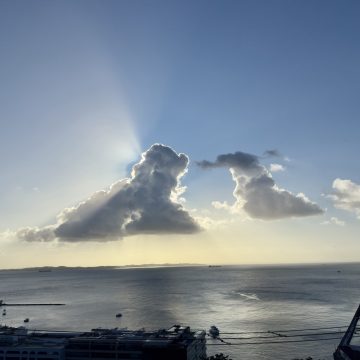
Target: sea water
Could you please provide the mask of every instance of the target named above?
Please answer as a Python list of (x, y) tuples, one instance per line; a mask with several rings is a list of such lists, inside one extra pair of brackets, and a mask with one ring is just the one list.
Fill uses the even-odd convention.
[[(42, 307), (8, 307), (6, 315), (0, 318), (2, 325), (22, 326), (24, 318), (29, 318), (28, 328), (54, 330), (88, 330), (99, 327), (107, 328), (150, 329), (167, 328), (175, 324), (188, 325), (195, 329), (208, 329), (213, 325), (217, 326), (221, 333), (231, 332), (244, 334), (221, 334), (225, 337), (261, 337), (257, 339), (227, 339), (232, 345), (215, 345), (219, 341), (209, 340), (208, 354), (223, 352), (235, 360), (246, 359), (291, 359), (311, 356), (315, 359), (331, 359), (341, 334), (282, 337), (266, 332), (316, 328), (334, 326), (339, 328), (324, 332), (342, 331), (349, 323), (360, 300), (360, 264), (339, 264), (335, 265), (299, 266), (230, 266), (214, 267), (202, 266), (104, 269), (66, 269), (43, 272), (32, 270), (0, 271), (0, 298), (9, 303), (65, 303), (65, 306)], [(283, 332), (288, 335), (319, 333), (318, 331)], [(283, 342), (314, 338), (313, 342)], [(262, 344), (270, 340), (264, 337), (272, 336), (271, 341), (282, 342)], [(120, 318), (114, 316), (119, 312), (124, 315)], [(338, 337), (332, 340), (320, 340), (330, 337)]]

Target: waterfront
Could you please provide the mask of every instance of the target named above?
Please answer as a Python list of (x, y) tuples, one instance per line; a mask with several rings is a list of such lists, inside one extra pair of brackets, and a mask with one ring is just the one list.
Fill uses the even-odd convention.
[[(127, 327), (134, 330), (144, 327), (148, 329), (167, 328), (174, 324), (183, 324), (199, 329), (207, 329), (214, 324), (223, 332), (242, 332), (309, 328), (348, 324), (358, 304), (360, 292), (359, 288), (360, 264), (334, 265), (302, 266), (270, 266), (256, 267), (226, 266), (218, 268), (200, 267), (139, 268), (129, 269), (69, 269), (40, 272), (32, 270), (10, 271), (0, 271), (0, 298), (9, 303), (66, 303), (65, 307), (21, 307), (7, 308), (7, 315), (2, 317), (2, 324), (14, 326), (23, 325), (24, 318), (31, 318), (28, 327), (33, 329), (86, 330), (97, 327)], [(209, 346), (209, 353), (218, 350), (231, 355), (233, 359), (287, 359), (310, 356), (315, 358), (330, 359), (338, 340), (315, 342), (217, 347)], [(120, 311), (123, 315), (119, 320), (114, 316)]]

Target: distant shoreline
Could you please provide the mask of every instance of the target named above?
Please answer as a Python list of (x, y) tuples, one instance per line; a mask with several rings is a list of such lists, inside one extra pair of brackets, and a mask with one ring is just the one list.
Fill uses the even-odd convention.
[(338, 266), (356, 264), (360, 264), (360, 261), (354, 261), (350, 262), (340, 262), (318, 263), (294, 263), (272, 264), (210, 264), (188, 263), (178, 263), (148, 264), (134, 264), (124, 265), (102, 266), (45, 266), (33, 267), (0, 269), (0, 272), (5, 271), (28, 271), (49, 272), (61, 270), (115, 270), (130, 269), (165, 268), (188, 267), (196, 267), (217, 268), (228, 267), (255, 268), (283, 268), (288, 267), (292, 268), (301, 267), (311, 267), (334, 266)]
[(48, 272), (60, 270), (110, 270), (123, 269), (144, 268), (148, 268), (171, 267), (191, 267), (195, 266), (200, 267), (204, 267), (208, 266), (207, 264), (185, 263), (174, 264), (170, 264), (164, 263), (166, 264), (138, 264), (140, 265), (133, 264), (127, 265), (105, 266), (44, 266), (36, 267), (14, 268), (0, 269), (0, 271), (31, 271)]

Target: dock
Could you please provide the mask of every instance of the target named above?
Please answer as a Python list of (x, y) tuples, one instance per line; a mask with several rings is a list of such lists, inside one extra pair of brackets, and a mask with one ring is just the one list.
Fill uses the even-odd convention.
[(18, 306), (16, 307), (23, 306), (63, 306), (67, 304), (59, 303), (6, 303), (2, 301), (4, 300), (0, 300), (0, 307), (5, 307)]

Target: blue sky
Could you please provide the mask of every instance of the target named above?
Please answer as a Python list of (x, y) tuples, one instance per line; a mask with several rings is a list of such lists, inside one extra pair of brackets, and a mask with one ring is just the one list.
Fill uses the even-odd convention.
[[(296, 194), (302, 192), (327, 212), (323, 215), (299, 220), (316, 227), (317, 236), (329, 227), (319, 225), (333, 217), (346, 223), (346, 235), (354, 239), (359, 226), (356, 204), (348, 211), (335, 208), (332, 200), (322, 195), (332, 193), (332, 182), (337, 178), (350, 180), (359, 185), (358, 161), (360, 124), (359, 120), (360, 4), (356, 1), (287, 1), (283, 0), (249, 1), (102, 1), (98, 0), (54, 1), (30, 1), (2, 0), (0, 4), (0, 119), (1, 123), (0, 148), (2, 173), (0, 181), (0, 229), (13, 231), (24, 226), (43, 226), (53, 223), (57, 214), (129, 174), (132, 165), (138, 161), (141, 153), (157, 142), (170, 146), (177, 152), (185, 152), (190, 158), (189, 170), (182, 182), (187, 186), (186, 207), (213, 213), (212, 200), (233, 202), (234, 184), (227, 169), (201, 170), (194, 163), (205, 159), (213, 162), (218, 155), (240, 151), (261, 156), (266, 149), (278, 149), (283, 158), (260, 159), (264, 166), (280, 162), (287, 170), (272, 174), (278, 186)], [(293, 226), (292, 219), (276, 222), (279, 232)], [(300, 228), (293, 236), (302, 237)], [(352, 251), (358, 248), (354, 240)]]

